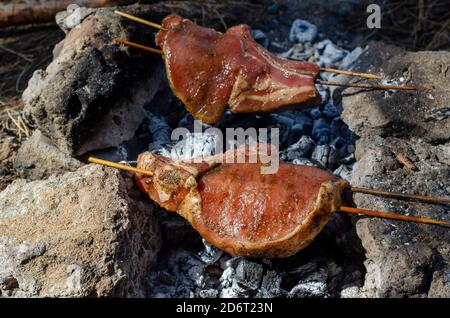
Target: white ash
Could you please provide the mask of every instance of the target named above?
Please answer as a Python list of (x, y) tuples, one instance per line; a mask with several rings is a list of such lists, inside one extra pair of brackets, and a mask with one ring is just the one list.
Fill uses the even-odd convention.
[(174, 159), (186, 160), (201, 157), (205, 157), (210, 156), (216, 154), (216, 150), (220, 143), (218, 136), (213, 134), (203, 133), (188, 133), (181, 142), (177, 143), (171, 150), (170, 157)]
[(289, 40), (292, 42), (297, 42), (301, 43), (308, 42), (312, 42), (315, 38), (317, 34), (317, 27), (306, 20), (296, 19), (292, 24), (289, 36)]
[(287, 296), (289, 298), (311, 298), (326, 297), (328, 296), (327, 285), (328, 274), (325, 268), (320, 268), (318, 271), (311, 273), (305, 278), (300, 280), (291, 290)]
[(352, 171), (348, 166), (344, 165), (340, 165), (337, 169), (333, 171), (333, 174), (349, 182), (351, 181), (352, 173)]
[[(304, 33), (295, 33), (303, 40), (291, 39), (292, 42), (301, 42), (294, 45), (284, 53), (279, 54), (279, 57), (296, 60), (303, 60), (317, 63), (320, 67), (334, 68), (346, 70), (350, 70), (355, 62), (364, 51), (365, 49), (357, 47), (350, 51), (339, 47), (330, 40), (326, 39), (316, 43), (311, 40), (307, 40), (307, 36), (302, 37)], [(329, 80), (337, 74), (323, 72), (321, 75), (325, 80)]]
[(354, 298), (358, 297), (358, 296), (360, 289), (358, 286), (351, 286), (344, 288), (341, 292), (341, 298)]
[(315, 59), (320, 66), (326, 67), (330, 67), (339, 63), (346, 55), (346, 51), (342, 49), (337, 47), (332, 41), (327, 39), (320, 42), (315, 45), (316, 50), (315, 55)]
[(317, 167), (325, 169), (325, 168), (321, 163), (310, 159), (304, 158), (297, 158), (292, 161), (293, 164), (299, 165), (303, 165), (308, 166)]
[(205, 247), (205, 249), (201, 252), (200, 257), (203, 262), (208, 265), (210, 265), (216, 263), (221, 257), (224, 252), (221, 250), (208, 243), (207, 241), (203, 239), (203, 243)]
[(341, 69), (350, 70), (353, 64), (357, 61), (360, 56), (360, 55), (366, 50), (360, 47), (356, 47), (356, 48), (352, 50), (353, 51), (347, 53), (340, 63), (339, 68)]
[[(317, 297), (340, 296), (340, 287), (335, 284), (328, 285), (334, 274), (316, 264), (315, 258), (304, 266), (286, 259), (286, 265), (277, 268), (276, 262), (267, 262), (263, 260), (250, 260), (240, 257), (232, 257), (203, 240), (203, 247), (197, 247), (187, 250), (174, 244), (162, 250), (158, 267), (149, 274), (150, 297)], [(327, 86), (317, 85), (322, 98), (322, 107), (305, 110), (292, 110), (262, 115), (234, 115), (228, 109), (219, 123), (213, 126), (222, 130), (228, 127), (263, 127), (280, 129), (280, 156), (282, 160), (292, 163), (319, 167), (333, 171), (335, 175), (350, 181), (355, 160), (355, 137), (346, 125), (341, 120), (339, 111), (334, 104)], [(214, 154), (218, 140), (216, 135), (197, 134), (193, 132), (193, 116), (184, 110), (177, 122), (178, 127), (187, 128), (190, 132), (184, 138), (182, 143), (174, 147), (174, 141), (169, 142), (167, 138), (175, 127), (170, 127), (168, 118), (161, 115), (161, 105), (150, 105), (148, 129), (152, 138), (151, 150), (175, 159), (185, 159)], [(351, 51), (339, 47), (329, 40), (313, 42), (317, 35), (310, 32), (316, 27), (299, 32), (297, 26), (292, 39), (292, 47), (278, 56), (290, 59), (308, 60), (316, 63), (323, 67), (349, 69), (364, 49), (356, 48)], [(269, 40), (263, 30), (253, 30), (253, 34), (262, 45), (269, 45)], [(334, 75), (330, 73), (321, 73), (322, 78), (328, 80)]]

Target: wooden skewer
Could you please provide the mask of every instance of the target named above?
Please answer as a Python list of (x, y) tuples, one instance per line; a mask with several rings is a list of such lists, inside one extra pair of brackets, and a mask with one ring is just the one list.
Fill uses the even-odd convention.
[(336, 86), (350, 87), (365, 88), (373, 89), (386, 90), (394, 89), (397, 90), (416, 90), (416, 88), (411, 86), (389, 85), (374, 84), (356, 83), (347, 83), (345, 84), (341, 83), (337, 83), (319, 80), (316, 82), (323, 85)]
[(162, 26), (156, 23), (140, 18), (123, 12), (118, 10), (115, 10), (114, 13), (126, 18), (127, 18), (133, 21), (144, 24), (151, 27), (158, 29), (161, 29), (162, 27)]
[(436, 203), (450, 203), (450, 199), (441, 198), (437, 197), (425, 196), (413, 195), (394, 192), (379, 190), (371, 189), (369, 188), (351, 187), (351, 191), (354, 192), (376, 195), (389, 197), (407, 199), (413, 199), (413, 200), (429, 202)]
[[(415, 88), (409, 86), (387, 85), (367, 84), (351, 83), (345, 84), (335, 83), (324, 81), (318, 80), (317, 83), (324, 85), (330, 85), (350, 87), (356, 87), (376, 89), (389, 90), (389, 89), (408, 90), (415, 90)], [(129, 46), (148, 51), (157, 54), (162, 54), (163, 52), (157, 49), (145, 46), (132, 42), (120, 38), (116, 38), (116, 42)], [(367, 74), (370, 75), (372, 74)]]
[(359, 77), (363, 78), (374, 79), (381, 79), (382, 77), (383, 76), (373, 74), (365, 73), (361, 73), (343, 70), (336, 69), (330, 68), (320, 68), (320, 71), (324, 72), (328, 72), (332, 73), (341, 74)]
[[(360, 77), (365, 78), (374, 79), (378, 79), (382, 78), (382, 76), (373, 74), (363, 73), (353, 72), (349, 71), (330, 68), (320, 68), (320, 71), (347, 75)], [(127, 18), (133, 21), (144, 24), (151, 27), (158, 29), (162, 29), (162, 25), (140, 18), (132, 15), (116, 10), (114, 12), (119, 15), (123, 17)]]
[(157, 54), (162, 54), (162, 52), (161, 50), (150, 47), (145, 46), (132, 42), (125, 40), (121, 38), (117, 38), (114, 40), (118, 43), (132, 47), (140, 49), (151, 52)]
[(88, 157), (88, 162), (102, 165), (110, 167), (128, 171), (137, 173), (149, 176), (153, 176), (153, 172), (146, 170), (133, 167), (122, 164), (109, 161), (93, 157)]
[(409, 216), (386, 212), (375, 211), (356, 208), (351, 207), (341, 206), (337, 212), (342, 212), (356, 214), (360, 214), (378, 217), (390, 219), (400, 220), (414, 222), (418, 223), (431, 224), (439, 225), (450, 226), (450, 223), (445, 221), (436, 220), (424, 218)]
[[(368, 210), (356, 208), (351, 207), (341, 206), (338, 211), (339, 212), (368, 215), (373, 216), (384, 218), (401, 220), (420, 223), (442, 225), (449, 226), (450, 224), (449, 222), (424, 218), (409, 216), (401, 215), (393, 213)], [(150, 176), (154, 174), (150, 171), (129, 166), (122, 164), (109, 161), (93, 157), (89, 157), (88, 162), (102, 165), (110, 167), (128, 171)]]

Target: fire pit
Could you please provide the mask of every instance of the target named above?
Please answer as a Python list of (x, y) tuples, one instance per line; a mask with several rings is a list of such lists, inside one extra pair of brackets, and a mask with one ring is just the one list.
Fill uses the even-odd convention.
[[(150, 151), (174, 159), (188, 159), (216, 154), (217, 145), (229, 142), (205, 131), (215, 129), (225, 136), (228, 129), (278, 129), (279, 157), (286, 162), (323, 168), (354, 185), (409, 192), (401, 183), (403, 177), (415, 192), (444, 197), (448, 196), (449, 182), (434, 183), (437, 171), (444, 176), (449, 175), (448, 111), (441, 109), (450, 96), (444, 90), (449, 78), (442, 77), (440, 87), (433, 87), (416, 60), (427, 59), (396, 48), (352, 41), (354, 34), (333, 29), (316, 17), (331, 15), (321, 6), (317, 16), (311, 19), (295, 10), (292, 2), (261, 4), (247, 2), (224, 5), (213, 1), (204, 5), (180, 3), (127, 6), (120, 9), (159, 23), (166, 14), (174, 11), (201, 24), (221, 30), (238, 23), (251, 23), (251, 34), (258, 43), (281, 58), (316, 63), (319, 67), (384, 74), (391, 84), (413, 83), (422, 89), (419, 93), (375, 92), (316, 84), (322, 100), (319, 107), (303, 110), (286, 110), (269, 113), (236, 114), (227, 109), (218, 122), (210, 125), (199, 123), (174, 95), (168, 83), (160, 56), (119, 45), (114, 41), (118, 37), (153, 46), (154, 30), (127, 21), (114, 14), (114, 8), (98, 9), (74, 8), (58, 14), (57, 22), (67, 35), (54, 49), (53, 60), (47, 68), (35, 72), (23, 94), (24, 107), (21, 118), (32, 136), (14, 149), (16, 158), (11, 169), (27, 181), (16, 181), (0, 194), (0, 220), (8, 231), (0, 235), (0, 255), (8, 260), (0, 270), (1, 296), (133, 296), (169, 298), (178, 297), (312, 298), (339, 297), (448, 296), (448, 234), (445, 229), (336, 214), (311, 244), (296, 255), (283, 259), (255, 259), (232, 256), (208, 243), (182, 218), (159, 207), (135, 189), (128, 174), (84, 165), (88, 156), (132, 163), (141, 152)], [(57, 249), (63, 235), (35, 237), (28, 243), (21, 234), (14, 237), (12, 229), (15, 225), (10, 216), (36, 215), (40, 226), (46, 226), (45, 212), (55, 211), (52, 221), (59, 230), (66, 228), (65, 206), (80, 218), (87, 211), (93, 227), (76, 219), (77, 228), (69, 235), (72, 246)], [(429, 207), (411, 202), (395, 203), (390, 199), (370, 199), (357, 195), (355, 200), (358, 206), (411, 213), (423, 211), (427, 217), (445, 219), (435, 211), (446, 211), (445, 206)], [(420, 259), (416, 269), (401, 264), (399, 287), (393, 279), (396, 257), (403, 261)], [(321, 72), (321, 80), (345, 84), (351, 77)], [(428, 58), (445, 70), (448, 55), (436, 53)], [(50, 262), (56, 278), (41, 277), (43, 259)], [(403, 119), (409, 112), (422, 112), (428, 116), (425, 125), (419, 115)], [(181, 143), (171, 137), (181, 127), (186, 132)], [(23, 186), (34, 208), (18, 192)], [(101, 199), (101, 188), (108, 188), (108, 200)], [(384, 108), (396, 106), (402, 116)], [(67, 200), (59, 195), (67, 195), (69, 188), (74, 194)], [(377, 266), (387, 266), (385, 277)], [(96, 255), (88, 259), (90, 245)], [(91, 189), (95, 200), (88, 199)], [(108, 257), (100, 257), (103, 248)], [(101, 218), (108, 221), (101, 227)], [(388, 56), (377, 57), (381, 51)]]

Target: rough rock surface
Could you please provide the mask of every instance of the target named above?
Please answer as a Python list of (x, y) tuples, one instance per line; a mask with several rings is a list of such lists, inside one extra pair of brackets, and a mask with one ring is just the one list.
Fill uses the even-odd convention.
[(430, 142), (448, 140), (450, 124), (450, 52), (444, 51), (437, 51), (407, 52), (392, 46), (386, 46), (380, 43), (372, 43), (360, 59), (360, 63), (356, 65), (355, 70), (364, 72), (371, 71), (380, 72), (394, 83), (400, 85), (414, 85), (418, 91), (384, 91), (376, 90), (346, 89), (342, 97), (343, 117), (351, 129), (358, 135), (377, 134), (381, 136), (392, 136), (408, 138), (412, 136), (426, 140)]
[(16, 174), (13, 167), (14, 161), (16, 157), (17, 151), (19, 147), (19, 142), (16, 137), (9, 136), (3, 133), (0, 133), (0, 191), (4, 189), (12, 180), (16, 178)]
[(14, 167), (22, 178), (34, 180), (44, 179), (53, 174), (60, 174), (69, 171), (73, 171), (81, 167), (82, 163), (76, 159), (62, 152), (52, 144), (50, 139), (42, 135), (43, 134), (37, 129), (30, 138), (23, 142), (18, 151), (14, 163)]
[[(145, 116), (144, 104), (152, 99), (159, 88), (163, 76), (162, 65), (157, 56), (122, 47), (115, 43), (115, 38), (120, 37), (143, 43), (153, 36), (148, 27), (138, 32), (129, 32), (137, 26), (128, 22), (114, 14), (112, 8), (98, 10), (86, 15), (80, 25), (73, 27), (62, 42), (55, 47), (54, 59), (47, 69), (36, 71), (23, 95), (25, 117), (29, 123), (37, 127), (63, 152), (74, 155), (80, 155), (90, 150), (116, 146), (122, 142), (131, 138)], [(137, 5), (126, 9), (132, 14), (142, 10)], [(143, 6), (143, 10), (149, 7)]]
[[(406, 53), (392, 47), (384, 48), (377, 44), (378, 50), (370, 49), (359, 63), (367, 70), (382, 69), (387, 76), (398, 81), (401, 77), (418, 88), (417, 93), (371, 91), (346, 93), (342, 98), (343, 119), (360, 137), (356, 144), (356, 163), (353, 170), (352, 185), (406, 193), (446, 197), (450, 197), (450, 121), (445, 112), (450, 100), (448, 89), (450, 82), (450, 54), (446, 52), (428, 52)], [(450, 261), (450, 235), (447, 227), (367, 218), (357, 221), (357, 232), (366, 251), (366, 274), (364, 286), (352, 295), (363, 297), (450, 297), (450, 273), (448, 265)], [(449, 221), (448, 205), (436, 205), (358, 194), (353, 196), (357, 207), (445, 220)], [(396, 158), (400, 153), (416, 166), (412, 170)], [(433, 115), (443, 112), (443, 116)]]
[(16, 180), (0, 194), (0, 294), (4, 297), (63, 297), (146, 296), (144, 279), (150, 266), (154, 264), (160, 244), (159, 230), (150, 203), (137, 192), (130, 177), (118, 171), (93, 165), (89, 165), (59, 177), (53, 176), (44, 181), (34, 181), (28, 183), (24, 180)]

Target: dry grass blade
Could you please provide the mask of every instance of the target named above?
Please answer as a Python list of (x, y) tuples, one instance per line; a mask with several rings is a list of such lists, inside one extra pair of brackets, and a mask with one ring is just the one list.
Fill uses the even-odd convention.
[(8, 99), (8, 102), (0, 101), (0, 131), (5, 131), (13, 134), (17, 136), (20, 141), (24, 137), (30, 137), (30, 129), (23, 119), (21, 114), (22, 104), (19, 98)]
[[(436, 0), (432, 1), (416, 0), (392, 0), (383, 2), (381, 11), (382, 17), (382, 28), (371, 31), (367, 38), (374, 39), (381, 39), (387, 43), (389, 43), (415, 50), (426, 49), (433, 50), (450, 48), (450, 13), (448, 0)], [(368, 30), (360, 28), (363, 32)]]

